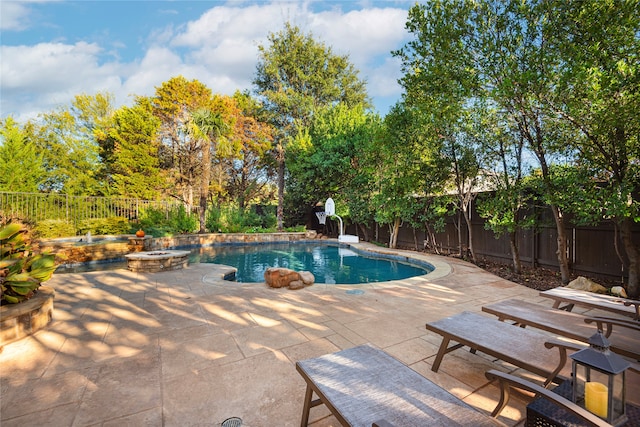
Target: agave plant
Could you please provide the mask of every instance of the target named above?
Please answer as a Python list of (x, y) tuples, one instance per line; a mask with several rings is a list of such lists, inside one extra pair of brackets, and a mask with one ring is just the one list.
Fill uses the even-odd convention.
[(21, 225), (14, 223), (9, 223), (0, 227), (0, 301), (13, 304), (27, 300), (33, 296), (42, 283), (50, 279), (56, 268), (55, 261), (55, 255), (46, 253), (34, 253), (29, 240), (25, 238), (26, 234)]

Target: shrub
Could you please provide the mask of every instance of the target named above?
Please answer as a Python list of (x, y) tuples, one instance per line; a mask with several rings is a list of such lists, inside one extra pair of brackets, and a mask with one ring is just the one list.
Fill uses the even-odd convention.
[(197, 215), (187, 213), (184, 206), (180, 206), (165, 213), (165, 211), (152, 208), (148, 208), (141, 212), (139, 224), (135, 228), (142, 228), (147, 235), (158, 237), (169, 236), (181, 233), (191, 233), (198, 230), (198, 220)]
[(192, 233), (198, 231), (198, 218), (196, 214), (192, 213), (187, 213), (185, 208), (182, 204), (176, 209), (174, 209), (169, 212), (169, 220), (173, 230), (174, 230), (178, 233)]
[(220, 232), (223, 226), (222, 221), (222, 212), (220, 208), (216, 207), (211, 207), (207, 212), (205, 225), (206, 229), (212, 232)]
[(55, 260), (55, 255), (46, 253), (36, 253), (32, 250), (31, 243), (26, 231), (20, 224), (10, 223), (0, 227), (0, 300), (4, 303), (16, 304), (32, 297), (43, 282), (49, 280), (56, 269)]
[(64, 220), (45, 220), (38, 222), (34, 230), (34, 237), (43, 238), (54, 238), (72, 236), (76, 235), (75, 227), (70, 223)]
[(79, 222), (77, 229), (78, 235), (83, 235), (89, 232), (95, 235), (103, 235), (126, 234), (131, 232), (132, 226), (126, 217), (109, 217), (107, 218), (99, 218), (83, 220)]

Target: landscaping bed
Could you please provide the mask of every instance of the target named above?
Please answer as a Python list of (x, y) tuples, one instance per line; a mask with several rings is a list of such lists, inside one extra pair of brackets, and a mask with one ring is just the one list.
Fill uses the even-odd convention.
[[(560, 272), (549, 269), (538, 267), (523, 266), (521, 275), (515, 274), (509, 265), (482, 260), (477, 265), (481, 268), (498, 276), (516, 283), (541, 291), (551, 289), (562, 285)], [(584, 276), (608, 288), (622, 285), (621, 280), (606, 279)], [(572, 274), (571, 279), (572, 280), (578, 277)]]

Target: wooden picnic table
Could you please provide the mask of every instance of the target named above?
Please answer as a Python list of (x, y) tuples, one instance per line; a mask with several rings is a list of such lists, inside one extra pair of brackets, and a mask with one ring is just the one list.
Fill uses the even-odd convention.
[[(391, 425), (395, 427), (410, 426), (494, 426), (503, 424), (475, 409), (386, 353), (369, 345), (363, 345), (316, 358), (296, 362), (296, 368), (307, 383), (301, 426), (307, 427), (311, 408), (324, 403), (342, 426), (370, 427), (375, 423), (379, 425)], [(319, 398), (312, 401), (313, 392)]]
[[(613, 296), (600, 294), (563, 287), (559, 287), (540, 292), (540, 296), (554, 300), (553, 307), (569, 311), (573, 309), (574, 305), (604, 310), (626, 316), (630, 316), (636, 320), (640, 320), (640, 300), (634, 300)], [(566, 306), (560, 307), (561, 303), (566, 303)]]

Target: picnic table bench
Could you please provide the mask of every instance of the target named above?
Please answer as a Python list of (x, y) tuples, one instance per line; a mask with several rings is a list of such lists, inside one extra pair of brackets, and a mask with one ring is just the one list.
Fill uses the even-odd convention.
[[(455, 425), (460, 426), (489, 426), (504, 425), (495, 419), (478, 411), (383, 351), (368, 345), (364, 345), (315, 358), (296, 362), (296, 369), (307, 383), (301, 425), (307, 427), (311, 408), (324, 403), (342, 426), (370, 427), (373, 425), (403, 427), (438, 425), (443, 426)], [(313, 392), (319, 399), (312, 400)]]
[[(584, 348), (584, 344), (567, 340), (563, 341), (555, 337), (528, 329), (519, 328), (491, 317), (469, 312), (465, 312), (432, 322), (426, 323), (426, 328), (442, 336), (442, 341), (432, 366), (432, 371), (437, 372), (444, 357), (448, 353), (464, 346), (469, 347), (473, 352), (480, 351), (545, 378), (544, 386), (548, 386), (553, 382), (561, 383), (564, 379), (570, 377), (570, 364), (567, 364), (567, 351)], [(557, 347), (559, 351), (552, 351), (552, 347)], [(449, 346), (450, 341), (457, 343)]]
[(549, 307), (517, 299), (510, 299), (483, 306), (482, 311), (497, 316), (500, 321), (511, 320), (522, 327), (529, 326), (580, 341), (585, 342), (599, 329), (603, 331), (611, 345), (610, 349), (617, 353), (640, 361), (640, 324), (630, 320), (597, 317), (593, 317)]
[[(600, 294), (563, 287), (559, 287), (540, 292), (540, 296), (554, 300), (553, 308), (559, 308), (564, 310), (571, 311), (575, 305), (604, 310), (631, 317), (635, 320), (640, 320), (640, 300), (634, 300), (613, 296)], [(566, 303), (566, 306), (560, 307), (561, 303)]]

